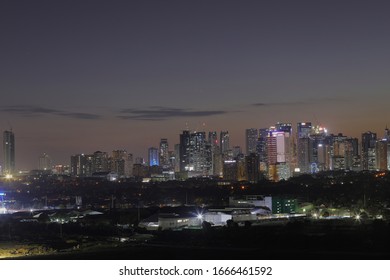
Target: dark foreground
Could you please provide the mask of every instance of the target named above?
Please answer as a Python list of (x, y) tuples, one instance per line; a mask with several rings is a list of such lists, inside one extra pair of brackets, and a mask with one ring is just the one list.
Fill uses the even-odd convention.
[(234, 259), (242, 260), (249, 259), (279, 260), (283, 259), (302, 260), (312, 259), (316, 260), (329, 259), (390, 259), (390, 228), (386, 221), (370, 221), (364, 222), (329, 220), (327, 221), (298, 221), (282, 224), (231, 228), (225, 227), (216, 229), (212, 228), (197, 230), (169, 231), (158, 232), (151, 238), (135, 240), (131, 239), (124, 242), (110, 242), (96, 241), (95, 246), (87, 246), (83, 245), (40, 255), (22, 257), (22, 259), (37, 259), (44, 260), (48, 259), (67, 260), (126, 260), (130, 259), (143, 260), (153, 259), (194, 260), (217, 259), (215, 260)]

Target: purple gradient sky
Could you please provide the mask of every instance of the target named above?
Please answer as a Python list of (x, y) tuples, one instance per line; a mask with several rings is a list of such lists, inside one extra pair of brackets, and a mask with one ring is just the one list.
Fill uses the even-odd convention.
[(190, 129), (229, 130), (232, 144), (244, 146), (244, 129), (252, 127), (267, 127), (278, 121), (292, 122), (309, 121), (325, 125), (332, 134), (340, 132), (358, 138), (363, 131), (372, 130), (381, 135), (389, 120), (390, 82), (390, 2), (353, 0), (295, 1), (237, 1), (222, 0), (172, 1), (82, 1), (30, 1), (2, 0), (0, 4), (0, 120), (0, 128), (4, 130), (12, 126), (16, 139), (16, 164), (18, 169), (37, 168), (39, 155), (45, 152), (51, 155), (55, 163), (69, 163), (70, 155), (77, 153), (91, 153), (97, 150), (125, 149), (137, 156), (145, 156), (147, 147), (158, 145), (160, 138), (168, 138), (171, 149), (179, 140), (179, 133), (188, 125)]

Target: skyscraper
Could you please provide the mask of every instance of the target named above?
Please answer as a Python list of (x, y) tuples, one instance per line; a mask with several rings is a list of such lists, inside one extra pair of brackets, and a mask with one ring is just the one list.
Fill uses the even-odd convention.
[(51, 160), (49, 155), (45, 153), (39, 157), (39, 170), (51, 170)]
[(208, 142), (211, 144), (212, 148), (212, 152), (215, 153), (218, 148), (218, 143), (217, 132), (215, 131), (211, 132), (209, 132), (208, 137)]
[(3, 136), (3, 143), (4, 163), (3, 174), (5, 175), (10, 174), (10, 175), (14, 173), (15, 171), (15, 141), (14, 134), (11, 129), (11, 131), (4, 131)]
[(376, 155), (376, 143), (377, 137), (376, 133), (373, 133), (369, 131), (370, 132), (363, 133), (362, 136), (362, 149), (361, 156), (362, 166), (362, 170), (375, 170), (376, 168), (375, 159)]
[(251, 129), (246, 129), (245, 139), (246, 141), (246, 155), (248, 155), (252, 153), (256, 153), (256, 149), (258, 137), (258, 130), (254, 128), (249, 128)]
[(309, 173), (310, 171), (310, 160), (309, 156), (310, 140), (309, 136), (311, 132), (312, 126), (310, 122), (300, 122), (297, 126), (297, 149), (298, 169), (299, 167), (301, 173)]
[(180, 136), (180, 171), (189, 171), (195, 174), (206, 176), (211, 175), (212, 169), (212, 145), (206, 141), (206, 132), (190, 132), (186, 130)]
[(168, 146), (168, 141), (166, 138), (162, 138), (160, 141), (159, 152), (160, 161), (160, 165), (165, 169), (168, 169), (170, 166)]
[(110, 160), (110, 164), (111, 166), (110, 170), (118, 174), (119, 177), (125, 177), (126, 175), (126, 162), (128, 159), (128, 155), (126, 150), (113, 150), (112, 152), (112, 156)]
[(388, 169), (387, 156), (388, 150), (387, 152), (388, 147), (388, 143), (386, 139), (382, 139), (382, 140), (376, 142), (376, 169), (380, 171), (384, 171)]
[(221, 153), (224, 154), (228, 152), (229, 150), (229, 132), (227, 131), (221, 131), (220, 134), (220, 145)]
[(148, 154), (149, 166), (159, 166), (159, 150), (157, 148), (153, 147), (151, 147), (150, 149), (149, 147)]

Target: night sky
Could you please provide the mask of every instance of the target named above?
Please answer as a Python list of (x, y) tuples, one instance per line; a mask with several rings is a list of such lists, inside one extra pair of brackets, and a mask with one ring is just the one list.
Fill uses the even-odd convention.
[(286, 0), (250, 1), (209, 0), (179, 1), (160, 0), (152, 1), (78, 1), (2, 0), (0, 4), (0, 130), (12, 128), (16, 139), (16, 169), (38, 168), (38, 156), (44, 152), (51, 155), (55, 163), (69, 164), (71, 154), (125, 149), (137, 156), (146, 156), (147, 148), (158, 145), (161, 138), (168, 138), (170, 149), (179, 141), (179, 133), (187, 127), (193, 130), (230, 130), (231, 144), (244, 146), (244, 129), (268, 127), (278, 121), (292, 122), (295, 130), (297, 121), (309, 121), (327, 127), (330, 133), (339, 133), (360, 138), (361, 133), (370, 130), (382, 135), (385, 127), (389, 123), (390, 82), (390, 1), (335, 0), (313, 1)]

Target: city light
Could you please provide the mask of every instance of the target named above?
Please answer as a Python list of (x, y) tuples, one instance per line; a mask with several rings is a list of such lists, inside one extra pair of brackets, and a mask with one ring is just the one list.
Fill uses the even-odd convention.
[(355, 216), (356, 221), (357, 220), (360, 220), (361, 218), (361, 216), (359, 214)]

